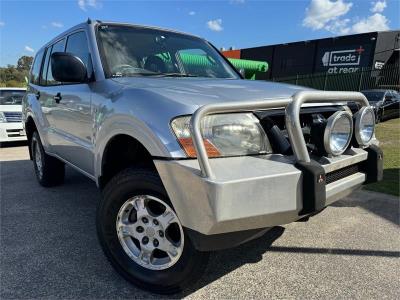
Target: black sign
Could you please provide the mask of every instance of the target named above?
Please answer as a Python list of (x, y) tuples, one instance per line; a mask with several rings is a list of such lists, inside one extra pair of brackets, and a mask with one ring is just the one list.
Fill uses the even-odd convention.
[(357, 72), (360, 68), (369, 66), (370, 58), (370, 53), (371, 49), (370, 45), (357, 45), (353, 46), (344, 46), (332, 48), (320, 48), (318, 52), (316, 63), (316, 72), (326, 72), (330, 74), (345, 74), (350, 73)]

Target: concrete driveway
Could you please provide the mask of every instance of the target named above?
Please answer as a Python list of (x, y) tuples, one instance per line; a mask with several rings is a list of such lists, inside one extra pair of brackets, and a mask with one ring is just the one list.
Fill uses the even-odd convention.
[[(394, 299), (400, 295), (400, 262), (399, 199), (371, 192), (359, 191), (350, 198), (339, 201), (305, 223), (295, 223), (275, 228), (259, 239), (233, 249), (214, 253), (211, 258), (207, 272), (201, 281), (188, 290), (174, 298), (186, 297), (195, 299), (248, 298), (295, 298), (299, 299), (322, 298)], [(0, 242), (1, 264), (1, 299), (44, 298), (85, 298), (100, 299), (123, 298), (160, 298), (159, 296), (144, 292), (129, 284), (114, 271), (105, 258), (98, 244), (95, 229), (95, 217), (96, 205), (101, 196), (94, 183), (68, 167), (65, 184), (59, 187), (46, 189), (39, 186), (36, 181), (26, 147), (0, 148), (1, 238)]]

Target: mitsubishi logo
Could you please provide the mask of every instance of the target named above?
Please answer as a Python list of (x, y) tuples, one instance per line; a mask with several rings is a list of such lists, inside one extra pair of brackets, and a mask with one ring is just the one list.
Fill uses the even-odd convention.
[(323, 174), (320, 174), (318, 178), (318, 183), (323, 183), (324, 182), (324, 178)]

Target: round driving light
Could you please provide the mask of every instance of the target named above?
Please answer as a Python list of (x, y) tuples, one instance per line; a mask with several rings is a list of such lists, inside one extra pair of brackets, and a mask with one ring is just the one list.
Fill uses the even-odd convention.
[(350, 113), (346, 111), (339, 111), (334, 114), (328, 119), (324, 134), (324, 147), (327, 153), (333, 155), (340, 155), (346, 150), (350, 143), (352, 137), (353, 125), (352, 117)]
[(373, 108), (369, 106), (370, 107), (364, 107), (359, 110), (355, 116), (355, 137), (358, 144), (362, 146), (368, 146), (371, 142), (374, 134), (375, 124), (375, 117), (374, 113)]

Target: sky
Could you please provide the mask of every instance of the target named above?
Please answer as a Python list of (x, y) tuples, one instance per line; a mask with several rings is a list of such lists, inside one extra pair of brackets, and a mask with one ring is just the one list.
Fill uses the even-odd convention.
[(0, 0), (0, 66), (11, 64), (15, 65), (18, 58), (24, 55), (33, 55), (42, 45), (65, 30), (90, 18), (105, 21), (119, 21), (163, 27), (191, 33), (206, 38), (218, 48), (225, 47), (243, 48), (321, 38), (363, 32), (387, 30), (395, 30), (400, 28), (400, 0), (239, 0), (202, 1), (190, 0), (173, 1), (131, 0), (52, 0), (41, 1), (31, 0)]

